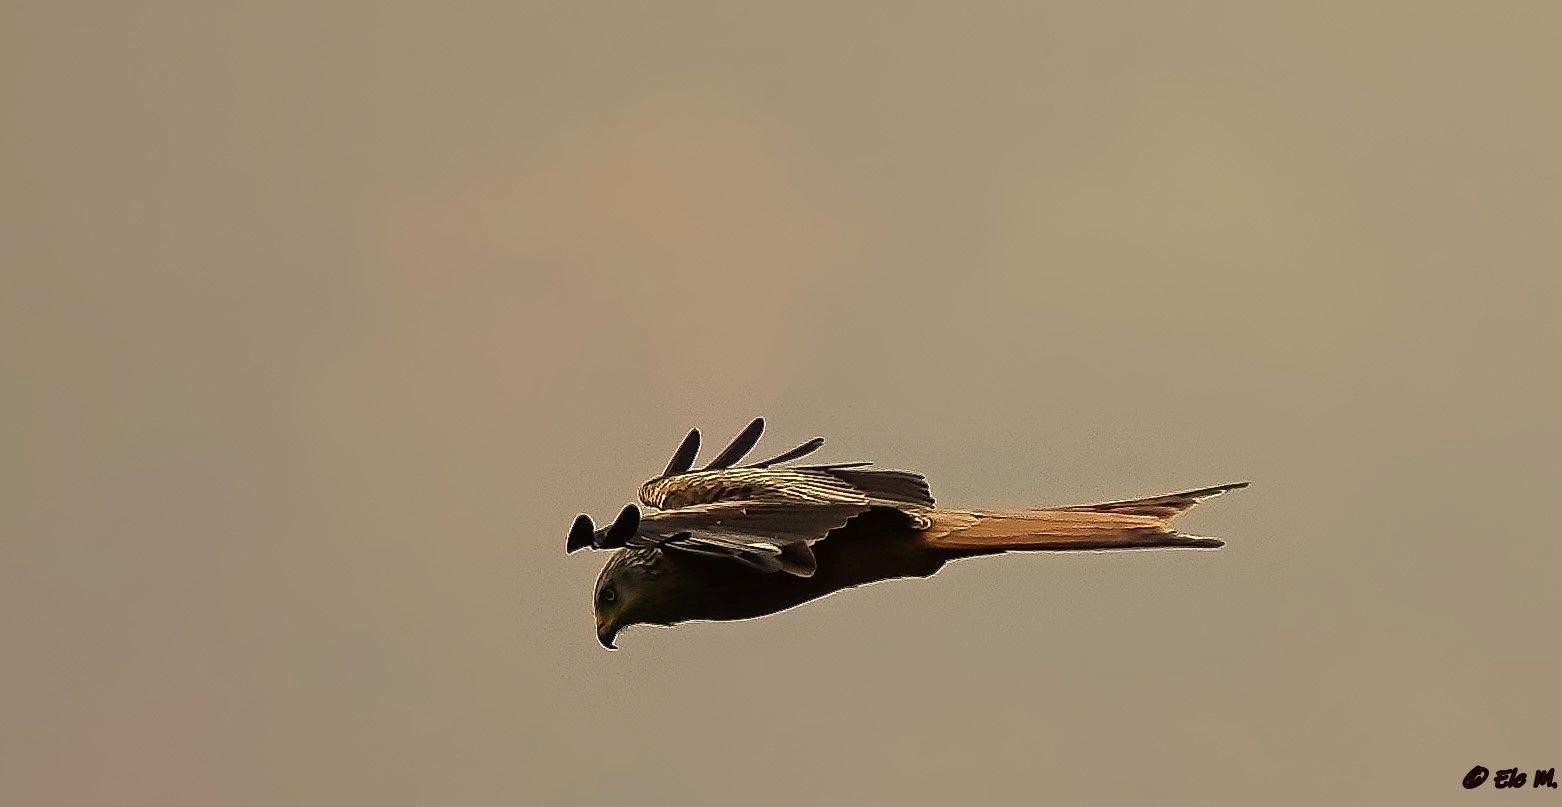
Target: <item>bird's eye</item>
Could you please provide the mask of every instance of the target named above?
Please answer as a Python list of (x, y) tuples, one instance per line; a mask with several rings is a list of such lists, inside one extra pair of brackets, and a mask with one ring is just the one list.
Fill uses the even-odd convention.
[(603, 589), (600, 594), (600, 600), (605, 603), (611, 603), (617, 600), (616, 590), (610, 586)]

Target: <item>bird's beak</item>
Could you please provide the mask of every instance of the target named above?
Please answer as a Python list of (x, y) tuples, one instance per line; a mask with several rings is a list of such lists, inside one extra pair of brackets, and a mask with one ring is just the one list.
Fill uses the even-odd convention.
[(614, 642), (618, 629), (609, 621), (598, 620), (596, 628), (598, 638), (603, 647), (610, 650), (616, 650)]

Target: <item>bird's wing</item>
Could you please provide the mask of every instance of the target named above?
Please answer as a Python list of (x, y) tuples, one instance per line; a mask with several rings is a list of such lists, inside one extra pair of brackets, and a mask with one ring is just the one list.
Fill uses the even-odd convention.
[(933, 500), (924, 477), (913, 472), (862, 468), (858, 465), (823, 465), (789, 468), (743, 468), (696, 472), (650, 480), (640, 490), (641, 501), (648, 506), (669, 510), (727, 501), (870, 504), (908, 510), (932, 508)]
[(599, 530), (583, 515), (572, 528), (567, 548), (655, 547), (735, 559), (765, 571), (781, 571), (806, 576), (816, 570), (810, 544), (874, 507), (901, 510), (923, 527), (931, 523), (924, 514), (935, 505), (924, 477), (911, 471), (868, 469), (864, 463), (777, 467), (817, 450), (825, 441), (817, 437), (772, 458), (740, 467), (733, 467), (755, 446), (763, 430), (763, 419), (755, 419), (713, 460), (700, 470), (691, 470), (699, 450), (700, 433), (692, 429), (679, 446), (662, 475), (640, 486), (640, 503), (658, 510), (641, 515), (632, 505), (609, 527)]
[(811, 502), (728, 501), (693, 505), (676, 509), (648, 513), (642, 516), (636, 534), (628, 540), (628, 547), (656, 547), (734, 559), (766, 572), (783, 571), (802, 576), (810, 576), (816, 567), (809, 545), (873, 506), (866, 502)]
[(663, 475), (644, 483), (639, 492), (641, 503), (664, 510), (728, 501), (858, 504), (892, 507), (910, 511), (931, 508), (934, 502), (923, 476), (905, 471), (863, 468), (870, 463), (775, 467), (815, 451), (825, 442), (819, 437), (769, 459), (743, 467), (732, 467), (755, 446), (763, 429), (763, 419), (754, 419), (713, 462), (698, 470), (691, 470), (699, 445), (699, 430), (691, 430), (675, 454)]

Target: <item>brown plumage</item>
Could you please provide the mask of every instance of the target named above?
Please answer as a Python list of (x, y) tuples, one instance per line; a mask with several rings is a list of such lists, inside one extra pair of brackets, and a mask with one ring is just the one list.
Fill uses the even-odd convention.
[(770, 614), (846, 588), (887, 579), (931, 575), (952, 559), (1014, 551), (1098, 550), (1169, 547), (1217, 548), (1221, 540), (1177, 533), (1168, 522), (1202, 500), (1248, 485), (1243, 482), (1148, 498), (1088, 505), (997, 512), (936, 508), (924, 478), (912, 472), (866, 468), (867, 463), (774, 467), (815, 451), (824, 442), (820, 437), (771, 459), (743, 467), (733, 467), (757, 443), (764, 422), (756, 418), (709, 466), (690, 471), (699, 447), (699, 431), (690, 431), (661, 477), (648, 481), (640, 490), (641, 503), (656, 510), (644, 513), (631, 504), (610, 526), (596, 530), (589, 516), (579, 516), (569, 535), (568, 551), (586, 547), (617, 550), (599, 575), (595, 599), (598, 639), (609, 649), (621, 628), (640, 623), (668, 625), (683, 621), (743, 619)]

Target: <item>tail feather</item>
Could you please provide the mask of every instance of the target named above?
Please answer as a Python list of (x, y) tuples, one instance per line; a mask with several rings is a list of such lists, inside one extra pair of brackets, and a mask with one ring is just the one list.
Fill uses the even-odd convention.
[(1247, 486), (1244, 482), (1160, 496), (1079, 506), (1000, 512), (966, 511), (937, 509), (928, 514), (932, 526), (923, 533), (923, 540), (928, 546), (971, 554), (1033, 550), (1075, 550), (1164, 547), (1216, 548), (1225, 545), (1220, 539), (1182, 534), (1172, 529), (1170, 520), (1204, 499)]
[(1200, 502), (1227, 492), (1248, 487), (1250, 483), (1245, 481), (1153, 497), (1063, 508), (1069, 511), (1098, 512), (1116, 512), (1152, 516), (1166, 520), (1174, 518)]

